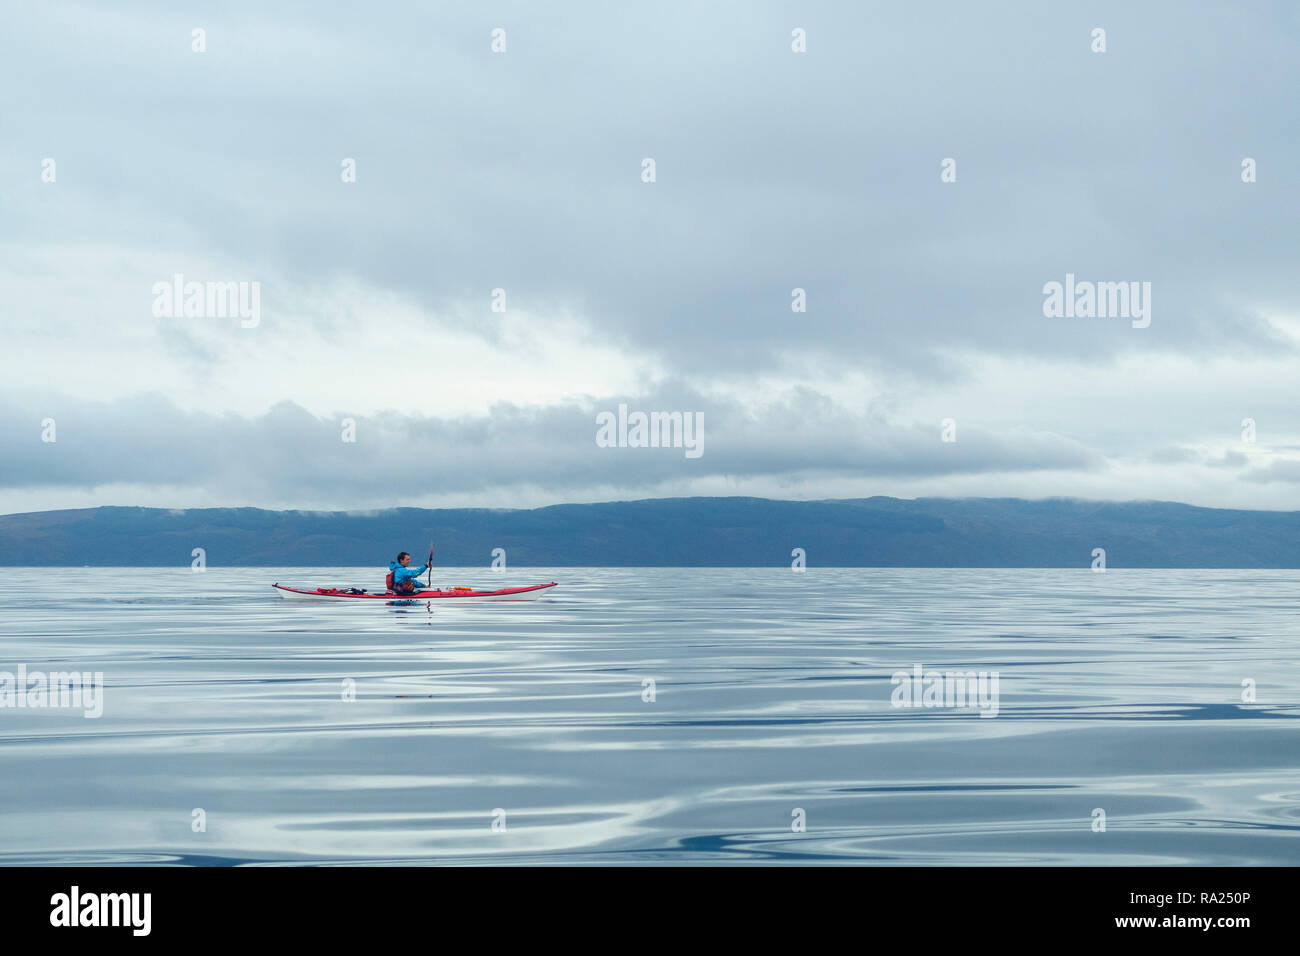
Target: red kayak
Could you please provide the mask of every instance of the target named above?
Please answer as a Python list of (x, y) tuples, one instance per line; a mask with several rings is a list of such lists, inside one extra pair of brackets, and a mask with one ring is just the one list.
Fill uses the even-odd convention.
[(509, 600), (525, 594), (533, 594), (556, 586), (556, 581), (546, 584), (485, 591), (478, 591), (464, 586), (442, 590), (426, 590), (408, 594), (402, 594), (385, 590), (373, 592), (352, 588), (330, 588), (302, 589), (283, 586), (277, 583), (273, 585), (284, 599), (338, 599), (394, 601), (418, 601), (438, 599), (465, 600)]

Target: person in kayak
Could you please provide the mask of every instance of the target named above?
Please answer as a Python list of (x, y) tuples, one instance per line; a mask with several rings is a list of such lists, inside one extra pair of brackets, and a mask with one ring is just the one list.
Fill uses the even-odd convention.
[(408, 552), (402, 551), (397, 557), (396, 561), (390, 563), (386, 584), (391, 591), (401, 594), (411, 594), (420, 590), (418, 578), (423, 572), (431, 567), (431, 560), (421, 567), (417, 568), (410, 567), (411, 556)]

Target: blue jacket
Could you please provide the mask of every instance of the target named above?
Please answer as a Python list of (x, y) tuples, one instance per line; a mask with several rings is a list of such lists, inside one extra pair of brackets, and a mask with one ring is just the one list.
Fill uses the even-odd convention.
[[(394, 560), (389, 566), (389, 570), (393, 573), (394, 590), (401, 590), (400, 585), (422, 576), (426, 569), (424, 566), (416, 567), (404, 567)], [(419, 590), (418, 582), (415, 590)]]

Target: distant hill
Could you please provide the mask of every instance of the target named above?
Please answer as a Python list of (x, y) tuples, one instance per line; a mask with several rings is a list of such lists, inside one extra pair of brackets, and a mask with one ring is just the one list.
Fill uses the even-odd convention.
[(445, 566), (487, 566), (494, 548), (505, 548), (509, 566), (789, 566), (794, 547), (806, 550), (808, 566), (1088, 567), (1093, 548), (1105, 548), (1107, 567), (1300, 568), (1300, 513), (1210, 509), (1165, 502), (1113, 503), (1072, 500), (874, 498), (804, 502), (728, 497), (663, 499), (554, 506), (528, 510), (452, 509), (397, 509), (373, 513), (274, 511), (247, 508), (185, 510), (109, 507), (0, 516), (0, 566), (77, 565), (159, 566), (188, 565), (192, 548), (204, 547), (209, 566), (382, 566), (404, 547), (422, 564), (428, 540), (437, 541), (436, 563)]

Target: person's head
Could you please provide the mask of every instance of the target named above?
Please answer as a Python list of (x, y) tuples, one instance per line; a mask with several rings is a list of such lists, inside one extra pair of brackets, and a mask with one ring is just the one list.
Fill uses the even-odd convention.
[(409, 565), (410, 559), (410, 553), (403, 551), (397, 557), (398, 563), (404, 566)]

